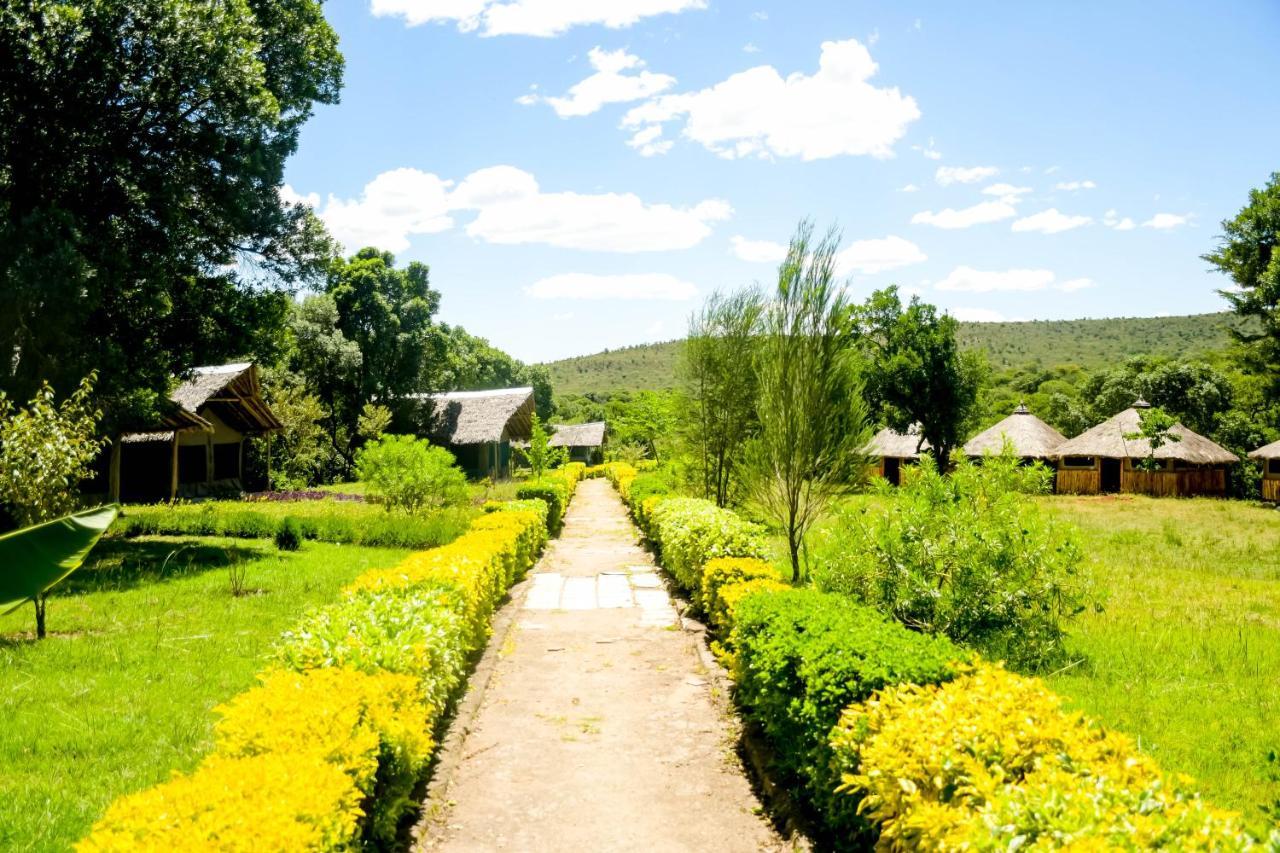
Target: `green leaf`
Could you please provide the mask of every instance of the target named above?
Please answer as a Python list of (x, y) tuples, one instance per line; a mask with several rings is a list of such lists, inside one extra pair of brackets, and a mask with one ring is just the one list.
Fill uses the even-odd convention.
[(0, 565), (5, 569), (0, 575), (0, 610), (8, 613), (51, 588), (80, 566), (90, 551), (116, 518), (118, 506), (110, 505), (57, 519), (0, 536)]

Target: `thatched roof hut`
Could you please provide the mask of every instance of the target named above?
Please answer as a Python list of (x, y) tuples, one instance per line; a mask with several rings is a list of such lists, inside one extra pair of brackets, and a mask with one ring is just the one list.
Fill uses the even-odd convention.
[[(1179, 440), (1164, 443), (1152, 453), (1149, 442), (1143, 438), (1126, 438), (1141, 431), (1141, 411), (1151, 407), (1141, 398), (1131, 407), (1079, 435), (1060, 444), (1052, 455), (1059, 461), (1058, 491), (1092, 493), (1112, 491), (1137, 492), (1166, 495), (1225, 494), (1226, 467), (1239, 461), (1234, 454), (1179, 423), (1168, 431)], [(1145, 471), (1136, 465), (1150, 456), (1159, 463), (1159, 471)]]
[(1260, 461), (1262, 465), (1262, 477), (1261, 489), (1263, 500), (1280, 501), (1280, 441), (1276, 441), (1250, 452), (1247, 457)]
[(567, 447), (571, 461), (581, 461), (591, 464), (602, 460), (603, 450), (606, 440), (606, 423), (602, 421), (581, 424), (565, 425), (552, 425), (553, 434), (549, 442), (550, 447)]
[(246, 437), (271, 434), (284, 427), (263, 398), (257, 367), (251, 362), (195, 367), (188, 378), (179, 383), (170, 395), (168, 412), (149, 429), (122, 434), (114, 445), (110, 459), (109, 490), (113, 498), (175, 496), (180, 493), (195, 496), (207, 495), (217, 484), (232, 489), (241, 487), (243, 476), (243, 444)]
[(864, 454), (877, 459), (877, 474), (897, 486), (900, 481), (901, 465), (918, 462), (921, 453), (930, 449), (928, 442), (923, 438), (918, 424), (912, 424), (904, 434), (887, 427), (877, 432), (863, 449)]
[(1049, 459), (1057, 448), (1066, 440), (1062, 434), (1030, 412), (1026, 406), (1020, 404), (1011, 415), (970, 439), (963, 447), (965, 454), (971, 457), (981, 457), (985, 455), (997, 455), (1003, 451), (1006, 440), (1011, 443), (1016, 455), (1024, 459)]
[(483, 476), (502, 477), (509, 475), (511, 442), (528, 441), (532, 430), (532, 420), (536, 407), (532, 387), (477, 391), (459, 391), (416, 396), (418, 400), (426, 404), (424, 415), (424, 431), (431, 440), (449, 447), (458, 459), (459, 464), (470, 473)]

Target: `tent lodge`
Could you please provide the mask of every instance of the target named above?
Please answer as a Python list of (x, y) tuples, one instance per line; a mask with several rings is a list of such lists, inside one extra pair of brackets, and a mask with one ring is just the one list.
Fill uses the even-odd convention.
[(1258, 460), (1262, 466), (1261, 490), (1263, 499), (1269, 501), (1280, 502), (1280, 440), (1251, 451), (1247, 456), (1251, 459)]
[(979, 459), (985, 455), (996, 455), (1002, 452), (1006, 440), (1010, 443), (1016, 456), (1026, 461), (1041, 461), (1049, 463), (1055, 450), (1067, 439), (1060, 432), (1030, 412), (1026, 406), (1020, 404), (1011, 415), (973, 437), (963, 447), (964, 453), (971, 458)]
[(900, 485), (902, 466), (918, 463), (921, 452), (929, 450), (929, 443), (922, 438), (918, 425), (913, 424), (905, 434), (886, 427), (875, 434), (863, 451), (868, 456), (877, 458), (877, 474), (895, 486)]
[(510, 476), (512, 442), (527, 441), (531, 435), (535, 402), (532, 387), (479, 391), (462, 391), (421, 395), (416, 398), (425, 404), (423, 433), (432, 441), (448, 448), (455, 456), (459, 465), (469, 476), (502, 479)]
[(602, 462), (606, 436), (606, 423), (601, 421), (581, 424), (565, 425), (552, 425), (553, 433), (549, 441), (549, 446), (567, 448), (569, 461), (578, 461), (590, 465)]

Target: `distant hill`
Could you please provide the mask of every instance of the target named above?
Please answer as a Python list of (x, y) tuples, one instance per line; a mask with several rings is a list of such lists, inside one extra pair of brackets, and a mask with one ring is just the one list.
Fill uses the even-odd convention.
[[(1096, 319), (960, 324), (960, 339), (965, 346), (983, 350), (996, 370), (1039, 364), (1045, 366), (1073, 364), (1089, 369), (1115, 364), (1135, 355), (1192, 356), (1222, 349), (1229, 344), (1228, 327), (1234, 315), (1226, 312), (1172, 317)], [(556, 394), (670, 389), (677, 384), (676, 371), (681, 340), (633, 346), (547, 363)]]

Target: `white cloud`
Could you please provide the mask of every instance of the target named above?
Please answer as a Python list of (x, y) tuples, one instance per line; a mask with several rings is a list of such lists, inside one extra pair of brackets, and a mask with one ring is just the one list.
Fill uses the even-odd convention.
[(839, 252), (835, 259), (837, 271), (841, 274), (855, 273), (872, 274), (908, 266), (926, 261), (928, 256), (915, 244), (898, 236), (889, 236), (881, 239), (871, 239), (856, 241), (847, 248)]
[(674, 145), (674, 141), (662, 139), (662, 127), (658, 124), (637, 132), (627, 141), (628, 145), (638, 150), (642, 156), (649, 157), (664, 154)]
[(610, 0), (606, 3), (587, 0), (372, 0), (371, 8), (374, 16), (400, 16), (409, 27), (429, 23), (454, 23), (464, 32), (477, 31), (486, 36), (503, 35), (556, 36), (576, 26), (599, 25), (615, 29), (628, 27), (647, 17), (706, 8), (707, 0)]
[(1110, 209), (1104, 214), (1103, 221), (1104, 225), (1115, 230), (1124, 231), (1132, 230), (1137, 226), (1132, 218), (1128, 217), (1120, 218), (1116, 209)]
[[(607, 104), (635, 101), (650, 97), (668, 89), (677, 82), (675, 77), (644, 70), (645, 61), (621, 48), (611, 52), (595, 46), (588, 53), (589, 62), (596, 72), (571, 87), (565, 96), (541, 98), (562, 118), (588, 115), (597, 111)], [(536, 102), (539, 98), (526, 95), (520, 103)]]
[(958, 307), (946, 311), (958, 320), (964, 322), (1003, 322), (1006, 318), (1000, 313), (991, 309)]
[(787, 245), (765, 240), (750, 240), (739, 235), (731, 237), (732, 250), (735, 256), (742, 260), (755, 263), (775, 263), (785, 258), (788, 249)]
[(761, 11), (756, 11), (751, 14), (751, 19), (757, 21), (767, 21), (769, 17), (767, 11), (759, 10)]
[(668, 274), (652, 273), (601, 275), (582, 273), (564, 273), (543, 278), (525, 288), (525, 293), (536, 299), (623, 300), (653, 300), (686, 301), (697, 296), (697, 288), (692, 284)]
[(1164, 230), (1175, 228), (1187, 224), (1190, 220), (1190, 216), (1186, 215), (1170, 213), (1157, 213), (1150, 219), (1142, 223), (1142, 227)]
[(878, 28), (874, 28), (872, 32), (868, 35), (866, 42), (869, 47), (875, 46), (880, 39), (880, 33)]
[(1046, 269), (1013, 269), (1002, 271), (984, 271), (965, 266), (958, 266), (936, 285), (936, 289), (946, 291), (983, 292), (1041, 291), (1051, 289), (1072, 292), (1095, 286), (1091, 279), (1079, 278), (1058, 282), (1054, 273)]
[(305, 195), (297, 193), (292, 186), (286, 183), (279, 189), (279, 196), (282, 202), (286, 204), (304, 204), (313, 208), (317, 208), (320, 204), (320, 198), (318, 193), (310, 193)]
[(1044, 175), (1053, 174), (1059, 172), (1062, 166), (1056, 165), (1052, 166), (1048, 167), (1044, 170)]
[(912, 183), (908, 183), (897, 191), (907, 193), (916, 192), (920, 190), (920, 187)]
[(1060, 182), (1055, 185), (1055, 190), (1068, 191), (1077, 191), (1083, 189), (1096, 189), (1096, 183), (1091, 180), (1080, 181)]
[(752, 42), (748, 42), (742, 48), (743, 52), (750, 54), (758, 53), (760, 52), (760, 48)]
[(991, 195), (999, 197), (1008, 203), (1015, 204), (1019, 202), (1021, 196), (1032, 191), (1030, 187), (1017, 186), (1007, 183), (997, 183), (984, 188), (981, 192), (986, 195)]
[(995, 167), (982, 166), (974, 167), (954, 167), (942, 166), (936, 170), (935, 179), (939, 185), (946, 186), (956, 183), (970, 184), (998, 174), (999, 169)]
[(1015, 208), (1005, 201), (981, 202), (976, 205), (958, 210), (947, 208), (935, 213), (930, 210), (917, 213), (911, 219), (911, 224), (925, 224), (946, 229), (959, 229), (994, 222), (1015, 216), (1017, 212)]
[(1055, 234), (1091, 224), (1093, 221), (1092, 217), (1080, 215), (1069, 215), (1061, 213), (1054, 207), (1020, 219), (1012, 223), (1011, 230), (1015, 232), (1036, 232), (1046, 234)]
[(927, 146), (915, 145), (911, 146), (912, 150), (921, 153), (926, 159), (935, 160), (940, 160), (942, 155), (935, 147), (934, 139), (931, 136)]
[(603, 193), (543, 192), (532, 174), (506, 165), (477, 170), (459, 184), (413, 169), (399, 169), (378, 175), (365, 187), (359, 199), (340, 199), (330, 196), (323, 210), (316, 210), (335, 237), (351, 251), (369, 244), (398, 253), (408, 248), (411, 235), (445, 232), (454, 226), (454, 214), (465, 210), (476, 214), (466, 228), (468, 235), (489, 243), (506, 244), (540, 243), (565, 248), (617, 252), (636, 252), (681, 249), (697, 245), (711, 233), (711, 224), (732, 216), (732, 208), (722, 200), (708, 199), (690, 208), (646, 203), (634, 194)]
[(811, 76), (796, 71), (784, 78), (773, 66), (763, 65), (733, 75), (712, 87), (692, 92), (659, 96), (631, 109), (623, 119), (622, 127), (640, 132), (675, 121), (683, 121), (682, 135), (725, 158), (782, 156), (813, 160), (845, 155), (893, 156), (893, 146), (921, 114), (914, 99), (895, 88), (877, 88), (869, 82), (879, 68), (865, 47), (856, 40), (822, 43), (819, 70)]

